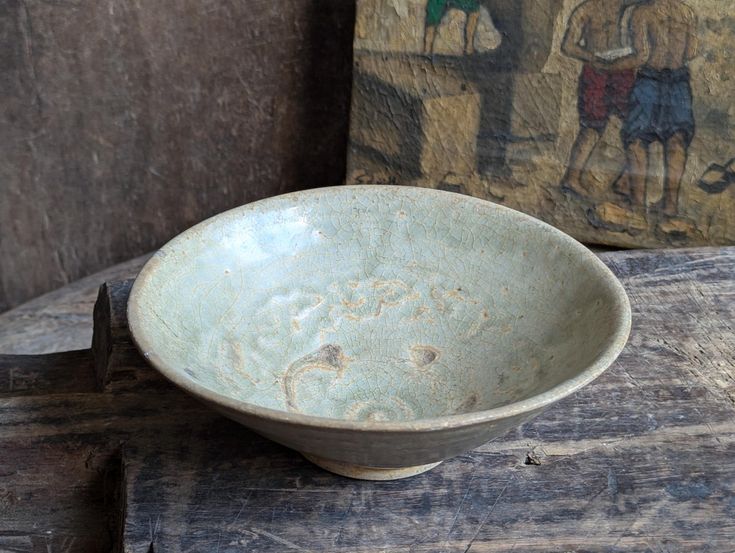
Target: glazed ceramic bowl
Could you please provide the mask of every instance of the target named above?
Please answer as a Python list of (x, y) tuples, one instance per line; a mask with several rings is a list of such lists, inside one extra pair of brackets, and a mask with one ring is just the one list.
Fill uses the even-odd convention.
[(379, 185), (326, 188), (289, 194), (245, 205), (205, 221), (170, 241), (146, 264), (133, 286), (128, 307), (129, 326), (139, 350), (165, 377), (218, 411), (263, 435), (296, 450), (323, 468), (345, 475), (371, 479), (390, 479), (416, 474), (516, 427), (599, 376), (621, 352), (630, 329), (630, 307), (622, 286), (598, 258), (579, 243), (554, 228), (519, 212), (467, 196), (421, 188)]

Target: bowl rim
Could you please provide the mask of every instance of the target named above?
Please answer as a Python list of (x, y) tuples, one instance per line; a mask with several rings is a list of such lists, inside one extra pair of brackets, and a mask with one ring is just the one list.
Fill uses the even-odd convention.
[[(593, 381), (609, 368), (624, 348), (630, 333), (632, 322), (631, 306), (623, 285), (601, 259), (578, 241), (562, 231), (530, 215), (502, 205), (471, 196), (429, 188), (403, 185), (363, 184), (312, 188), (270, 197), (239, 206), (210, 217), (182, 232), (162, 246), (145, 264), (134, 281), (127, 304), (127, 316), (131, 338), (140, 353), (157, 371), (174, 384), (197, 398), (244, 415), (273, 422), (323, 429), (388, 432), (432, 431), (463, 427), (492, 422), (523, 414), (530, 414), (568, 396)], [(614, 331), (608, 338), (595, 360), (576, 375), (539, 394), (494, 408), (466, 413), (401, 421), (365, 421), (341, 419), (284, 411), (261, 406), (214, 391), (183, 375), (182, 371), (168, 364), (157, 355), (145, 331), (144, 319), (146, 315), (140, 300), (168, 248), (228, 216), (235, 216), (264, 207), (271, 203), (295, 200), (308, 196), (329, 194), (336, 191), (361, 193), (388, 189), (401, 194), (435, 195), (442, 201), (464, 201), (507, 214), (524, 224), (550, 233), (560, 243), (577, 254), (587, 263), (615, 300), (611, 310), (614, 320)]]

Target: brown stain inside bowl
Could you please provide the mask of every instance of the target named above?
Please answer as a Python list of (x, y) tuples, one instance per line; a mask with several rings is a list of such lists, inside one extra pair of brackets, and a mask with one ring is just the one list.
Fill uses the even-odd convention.
[(411, 359), (416, 366), (421, 369), (425, 369), (437, 360), (440, 356), (440, 350), (430, 345), (415, 345), (410, 348), (410, 353)]
[(288, 410), (298, 412), (296, 388), (296, 382), (298, 378), (306, 373), (314, 371), (327, 371), (336, 372), (336, 378), (341, 377), (347, 365), (348, 358), (344, 353), (341, 347), (335, 344), (325, 344), (315, 351), (305, 355), (290, 364), (284, 375), (281, 383), (284, 394), (286, 398), (286, 403)]

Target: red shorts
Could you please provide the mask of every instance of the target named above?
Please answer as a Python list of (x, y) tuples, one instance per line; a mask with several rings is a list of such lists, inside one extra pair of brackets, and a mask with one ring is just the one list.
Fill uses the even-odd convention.
[(595, 129), (604, 129), (611, 115), (616, 115), (621, 118), (625, 118), (627, 114), (630, 95), (636, 80), (636, 71), (632, 69), (613, 71), (599, 70), (589, 65), (585, 65), (579, 78), (579, 95), (578, 102), (580, 121), (580, 125)]

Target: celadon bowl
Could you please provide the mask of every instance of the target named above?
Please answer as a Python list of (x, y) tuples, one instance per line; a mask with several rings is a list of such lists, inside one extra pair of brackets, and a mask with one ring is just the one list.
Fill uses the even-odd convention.
[(617, 357), (628, 338), (631, 320), (630, 306), (622, 285), (595, 255), (561, 231), (522, 213), (471, 197), (424, 188), (378, 185), (324, 188), (288, 194), (245, 205), (206, 220), (173, 239), (152, 257), (135, 281), (128, 304), (129, 329), (140, 351), (165, 377), (216, 410), (267, 437), (296, 450), (321, 467), (346, 476), (369, 479), (394, 479), (419, 473), (508, 431), (598, 377)]

